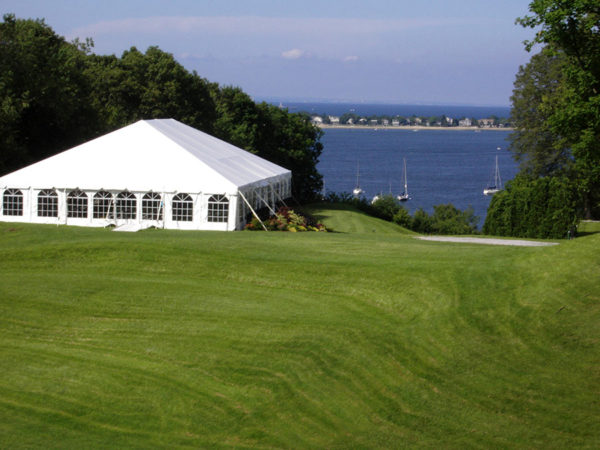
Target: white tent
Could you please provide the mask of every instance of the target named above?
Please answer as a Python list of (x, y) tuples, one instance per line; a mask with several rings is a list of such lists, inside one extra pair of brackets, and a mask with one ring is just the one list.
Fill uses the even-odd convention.
[(174, 229), (215, 230), (233, 230), (242, 228), (250, 210), (267, 205), (272, 208), (276, 202), (291, 196), (291, 172), (246, 151), (172, 119), (143, 120), (6, 175), (0, 178), (0, 194), (2, 198), (0, 220), (7, 221), (96, 226), (114, 225), (124, 228), (139, 229), (153, 226)]

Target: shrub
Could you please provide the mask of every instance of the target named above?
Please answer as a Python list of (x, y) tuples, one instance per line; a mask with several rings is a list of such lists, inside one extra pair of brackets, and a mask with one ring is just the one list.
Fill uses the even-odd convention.
[(477, 223), (479, 219), (474, 213), (472, 206), (463, 212), (451, 204), (434, 205), (434, 213), (431, 219), (431, 227), (433, 232), (439, 234), (472, 234), (477, 232)]
[(398, 210), (394, 215), (392, 219), (393, 222), (400, 226), (401, 226), (405, 228), (410, 228), (412, 220), (410, 215), (406, 209), (404, 207), (400, 206)]
[(324, 201), (330, 203), (337, 203), (348, 204), (372, 216), (396, 223), (401, 226), (423, 234), (437, 233), (442, 234), (471, 234), (477, 232), (477, 225), (479, 218), (475, 216), (472, 206), (464, 211), (458, 209), (451, 204), (434, 206), (434, 213), (432, 217), (421, 208), (416, 211), (412, 217), (393, 195), (383, 195), (371, 204), (363, 197), (357, 198), (348, 193), (339, 193), (329, 192)]
[[(307, 231), (327, 231), (326, 227), (322, 224), (318, 223), (312, 218), (307, 218), (297, 213), (289, 207), (280, 207), (274, 216), (273, 215), (262, 221), (268, 231), (288, 231), (292, 232)], [(259, 220), (254, 216), (251, 221), (245, 227), (246, 230), (264, 230), (263, 226)]]
[(390, 194), (386, 194), (378, 197), (371, 205), (375, 216), (387, 221), (392, 221), (395, 214), (399, 211), (400, 207), (398, 200), (394, 196)]
[(414, 231), (423, 234), (430, 234), (432, 230), (432, 220), (428, 213), (421, 208), (419, 208), (413, 215), (410, 228)]
[(519, 176), (507, 184), (506, 189), (493, 197), (488, 208), (487, 216), (483, 228), (484, 233), (505, 236), (537, 238), (565, 238), (568, 231), (577, 223), (580, 216), (581, 208), (579, 204), (576, 186), (567, 177), (547, 177), (535, 179), (529, 179), (523, 176)]

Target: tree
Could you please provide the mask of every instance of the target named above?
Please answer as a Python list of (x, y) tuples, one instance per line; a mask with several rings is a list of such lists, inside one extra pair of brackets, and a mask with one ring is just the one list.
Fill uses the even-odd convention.
[(319, 194), (322, 189), (322, 176), (317, 170), (316, 166), (323, 147), (320, 139), (323, 133), (320, 129), (312, 124), (306, 115), (295, 113), (290, 113), (275, 106), (263, 102), (257, 105), (258, 114), (256, 131), (255, 152), (260, 156), (292, 171), (292, 191), (295, 198), (301, 202), (313, 201), (319, 198)]
[(420, 208), (413, 214), (411, 226), (411, 230), (423, 234), (430, 234), (432, 231), (432, 220), (428, 213), (421, 208)]
[(0, 28), (0, 174), (6, 173), (51, 155), (59, 151), (82, 142), (97, 132), (96, 112), (89, 102), (91, 87), (83, 72), (86, 56), (92, 42), (80, 43), (68, 43), (41, 20), (17, 20), (14, 15), (6, 14)]
[(530, 15), (516, 20), (524, 27), (538, 28), (535, 38), (525, 44), (530, 51), (536, 43), (544, 45), (544, 51), (564, 54), (564, 64), (562, 70), (563, 81), (560, 90), (547, 116), (547, 121), (552, 132), (560, 141), (560, 146), (570, 149), (574, 161), (571, 177), (577, 179), (577, 189), (583, 200), (585, 214), (588, 218), (600, 211), (600, 3), (596, 0), (533, 0), (529, 6)]
[(474, 234), (477, 230), (477, 223), (480, 219), (474, 213), (472, 206), (463, 212), (451, 204), (434, 205), (434, 213), (431, 219), (431, 228), (433, 232), (440, 234)]
[(100, 135), (142, 119), (173, 118), (243, 148), (292, 171), (294, 196), (301, 201), (315, 200), (322, 187), (322, 178), (315, 167), (323, 147), (319, 140), (323, 133), (311, 124), (308, 115), (290, 113), (265, 103), (258, 105), (238, 88), (223, 88), (202, 78), (195, 72), (189, 72), (168, 53), (150, 46), (144, 54), (133, 47), (120, 57), (91, 54), (91, 41), (68, 43), (41, 20), (18, 20), (12, 15), (5, 15), (0, 31), (0, 174), (14, 170)]
[(563, 77), (564, 53), (542, 51), (532, 57), (528, 64), (521, 66), (517, 74), (511, 99), (512, 103), (511, 115), (515, 130), (510, 136), (511, 144), (509, 149), (520, 166), (521, 171), (534, 178), (556, 174), (566, 169), (572, 161), (570, 149), (551, 126), (549, 118), (556, 109), (556, 104), (561, 93), (561, 84)]
[(292, 189), (294, 197), (300, 201), (310, 201), (315, 200), (322, 188), (322, 176), (317, 172), (316, 166), (323, 147), (319, 141), (323, 132), (311, 123), (309, 115), (298, 113), (293, 114), (267, 103), (256, 104), (249, 96), (237, 87), (223, 87), (213, 84), (210, 89), (216, 106), (218, 118), (215, 123), (215, 133), (218, 137), (292, 171)]
[(380, 195), (371, 205), (375, 216), (387, 221), (392, 221), (395, 215), (397, 214), (401, 207), (398, 201), (394, 196), (390, 194)]
[(483, 229), (483, 233), (504, 236), (547, 238), (564, 238), (569, 230), (577, 223), (578, 211), (580, 207), (576, 189), (574, 189), (573, 184), (566, 176), (543, 177), (535, 179), (519, 174), (515, 179), (508, 183), (505, 190), (494, 195), (489, 207)]
[(172, 118), (209, 133), (213, 133), (213, 126), (217, 116), (213, 99), (210, 94), (209, 83), (194, 72), (190, 73), (169, 54), (156, 47), (149, 47), (145, 54), (133, 47), (123, 53), (122, 57), (91, 55), (88, 61), (86, 73), (93, 82), (93, 104), (101, 116), (105, 126), (105, 131), (111, 131), (139, 120), (159, 118)]
[(406, 209), (402, 206), (400, 206), (398, 210), (394, 215), (392, 219), (393, 222), (405, 228), (410, 228), (412, 220), (410, 215)]

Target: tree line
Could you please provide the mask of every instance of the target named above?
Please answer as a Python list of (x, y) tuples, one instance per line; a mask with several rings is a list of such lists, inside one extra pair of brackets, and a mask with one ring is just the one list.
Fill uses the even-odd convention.
[(150, 47), (144, 53), (133, 47), (119, 56), (94, 54), (92, 40), (68, 42), (42, 20), (18, 19), (13, 14), (5, 14), (0, 29), (0, 176), (142, 119), (173, 118), (260, 156), (293, 172), (293, 195), (300, 201), (313, 200), (322, 187), (322, 177), (315, 168), (323, 147), (320, 141), (322, 133), (306, 115), (290, 113), (267, 103), (256, 104), (241, 88), (219, 85), (187, 70), (174, 59), (173, 55), (156, 47)]
[(520, 166), (520, 173), (504, 192), (495, 195), (488, 210), (484, 231), (492, 234), (537, 237), (563, 237), (582, 218), (600, 218), (600, 3), (596, 0), (533, 0), (529, 5), (530, 15), (517, 19), (519, 25), (537, 30), (534, 39), (525, 43), (527, 51), (541, 48), (517, 74), (513, 92), (511, 116), (515, 130), (511, 137), (510, 149)]

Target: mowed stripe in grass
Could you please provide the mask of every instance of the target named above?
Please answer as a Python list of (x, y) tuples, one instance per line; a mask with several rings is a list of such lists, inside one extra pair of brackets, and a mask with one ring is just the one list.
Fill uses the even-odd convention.
[(593, 447), (599, 445), (598, 362), (598, 235), (591, 235), (550, 248), (515, 248), (424, 242), (396, 233), (372, 233), (373, 225), (354, 218), (361, 233), (205, 233), (150, 230), (135, 234), (118, 234), (106, 230), (0, 224), (0, 354), (3, 376), (0, 380), (0, 440), (3, 446), (111, 446), (390, 447), (414, 446), (477, 447)]

